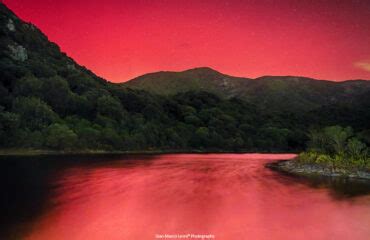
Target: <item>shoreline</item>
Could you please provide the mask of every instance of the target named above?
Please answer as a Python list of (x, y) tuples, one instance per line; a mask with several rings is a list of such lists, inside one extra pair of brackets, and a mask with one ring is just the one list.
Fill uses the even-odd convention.
[(230, 153), (239, 154), (254, 153), (271, 154), (288, 153), (297, 154), (297, 151), (241, 151), (213, 150), (186, 149), (177, 149), (155, 150), (140, 150), (118, 151), (96, 150), (83, 150), (77, 151), (79, 150), (69, 151), (54, 150), (40, 149), (0, 149), (0, 157), (5, 156), (27, 156), (50, 155), (105, 155), (103, 154), (112, 155), (118, 155), (133, 154), (131, 155), (140, 154), (147, 155), (154, 154), (169, 154), (174, 153), (183, 154), (200, 154), (223, 153)]
[(267, 163), (265, 166), (273, 170), (281, 172), (295, 175), (300, 176), (304, 176), (308, 177), (313, 176), (327, 177), (338, 178), (359, 179), (364, 180), (370, 180), (370, 172), (362, 170), (356, 169), (333, 169), (330, 167), (323, 165), (303, 163), (298, 162), (295, 158), (292, 160), (283, 160)]

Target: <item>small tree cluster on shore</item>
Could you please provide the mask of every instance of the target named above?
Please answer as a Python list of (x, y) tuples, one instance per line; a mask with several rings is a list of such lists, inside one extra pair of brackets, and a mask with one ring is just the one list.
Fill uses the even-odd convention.
[(370, 169), (370, 152), (368, 146), (358, 138), (351, 127), (331, 126), (320, 129), (315, 129), (310, 131), (309, 136), (308, 151), (301, 154), (300, 153), (299, 160), (303, 162), (329, 165), (334, 168), (353, 168)]

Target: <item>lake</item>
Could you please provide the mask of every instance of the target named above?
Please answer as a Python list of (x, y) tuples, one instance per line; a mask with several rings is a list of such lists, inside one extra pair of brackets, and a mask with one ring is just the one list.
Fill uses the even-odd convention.
[(116, 155), (84, 156), (1, 157), (0, 184), (2, 195), (0, 205), (0, 239), (55, 240), (101, 240), (172, 239), (255, 239), (259, 240), (341, 239), (361, 240), (370, 239), (370, 186), (368, 182), (323, 178), (301, 178), (279, 173), (266, 168), (265, 164), (272, 161), (295, 158), (295, 154), (165, 154), (161, 155)]

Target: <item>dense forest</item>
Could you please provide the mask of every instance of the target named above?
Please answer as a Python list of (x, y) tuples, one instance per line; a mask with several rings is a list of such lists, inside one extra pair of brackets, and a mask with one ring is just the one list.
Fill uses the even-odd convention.
[(304, 149), (309, 129), (338, 124), (351, 127), (357, 131), (360, 140), (370, 145), (370, 91), (357, 95), (347, 101), (324, 104), (309, 110), (303, 108), (295, 112), (276, 108), (265, 108), (270, 104), (277, 104), (273, 101), (265, 103), (268, 96), (260, 96), (260, 101), (264, 101), (264, 107), (258, 106), (258, 101), (235, 97), (223, 97), (207, 91), (190, 91), (167, 95), (161, 95), (108, 82), (75, 62), (64, 53), (33, 25), (24, 22), (18, 18), (4, 5), (0, 5), (0, 148), (6, 149), (13, 148), (49, 149), (75, 151), (73, 150), (165, 150), (242, 151), (295, 151)]

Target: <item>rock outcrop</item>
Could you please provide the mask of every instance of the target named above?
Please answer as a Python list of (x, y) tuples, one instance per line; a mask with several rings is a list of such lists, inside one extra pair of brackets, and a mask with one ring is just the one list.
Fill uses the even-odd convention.
[(10, 51), (10, 55), (12, 59), (18, 61), (22, 61), (22, 62), (28, 59), (28, 56), (26, 48), (25, 48), (21, 45), (8, 45), (8, 47)]
[(370, 172), (365, 171), (356, 169), (350, 170), (346, 169), (332, 168), (327, 166), (316, 164), (308, 164), (302, 163), (296, 160), (284, 160), (267, 164), (266, 167), (276, 170), (297, 175), (307, 176), (311, 176), (318, 175), (316, 176), (338, 177), (351, 178), (362, 179), (366, 179), (370, 180)]

